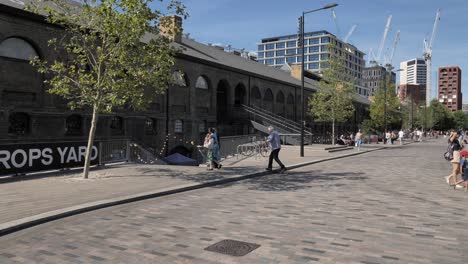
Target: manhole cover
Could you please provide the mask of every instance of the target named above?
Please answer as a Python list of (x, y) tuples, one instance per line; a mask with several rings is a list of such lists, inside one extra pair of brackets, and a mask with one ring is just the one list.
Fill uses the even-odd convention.
[(260, 247), (260, 245), (256, 244), (239, 241), (233, 240), (223, 240), (206, 248), (205, 249), (205, 250), (219, 253), (234, 256), (243, 256)]

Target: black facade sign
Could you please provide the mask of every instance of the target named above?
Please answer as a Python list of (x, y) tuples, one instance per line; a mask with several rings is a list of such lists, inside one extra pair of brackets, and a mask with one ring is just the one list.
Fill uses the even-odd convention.
[[(63, 143), (49, 143), (27, 144), (22, 144), (0, 145), (0, 175), (7, 175), (19, 173), (43, 171), (84, 166), (85, 156), (87, 143), (83, 142), (65, 142)], [(91, 165), (98, 164), (98, 148), (95, 141), (91, 155)]]

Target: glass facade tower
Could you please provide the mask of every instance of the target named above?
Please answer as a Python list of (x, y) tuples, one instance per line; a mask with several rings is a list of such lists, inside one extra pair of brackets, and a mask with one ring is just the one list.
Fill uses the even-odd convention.
[[(359, 80), (362, 78), (362, 71), (365, 66), (364, 53), (359, 50), (351, 44), (342, 41), (332, 34), (326, 31), (306, 32), (304, 37), (305, 69), (315, 72), (320, 73), (326, 68), (328, 68), (328, 61), (330, 54), (328, 50), (328, 45), (331, 44), (338, 48), (338, 52), (346, 54), (346, 68), (350, 71), (351, 75)], [(258, 62), (264, 64), (275, 67), (282, 67), (285, 63), (292, 64), (301, 63), (301, 48), (298, 48), (298, 35), (291, 35), (267, 38), (263, 39), (257, 44), (258, 48)]]

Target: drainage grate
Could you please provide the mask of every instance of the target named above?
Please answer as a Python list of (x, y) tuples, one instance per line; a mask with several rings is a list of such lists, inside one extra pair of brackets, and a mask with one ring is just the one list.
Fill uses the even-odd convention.
[(256, 244), (239, 241), (233, 240), (223, 240), (206, 248), (205, 249), (205, 250), (219, 253), (234, 256), (243, 256), (260, 247), (260, 245)]

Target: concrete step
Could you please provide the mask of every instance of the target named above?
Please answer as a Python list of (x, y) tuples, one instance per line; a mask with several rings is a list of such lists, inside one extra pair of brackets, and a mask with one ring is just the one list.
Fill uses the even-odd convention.
[(349, 146), (343, 145), (337, 145), (335, 146), (325, 147), (324, 150), (332, 150), (346, 148)]
[(329, 150), (327, 151), (330, 153), (336, 152), (349, 150), (353, 150), (354, 148), (355, 147), (350, 147), (346, 146), (343, 148), (337, 148)]

